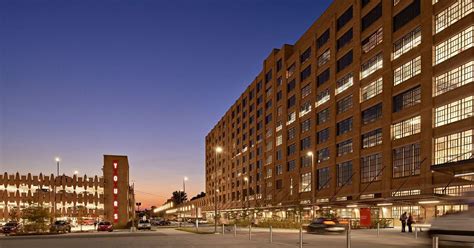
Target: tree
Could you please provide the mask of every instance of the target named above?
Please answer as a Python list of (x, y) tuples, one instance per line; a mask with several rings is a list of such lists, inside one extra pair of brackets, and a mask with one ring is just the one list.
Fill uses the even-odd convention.
[(11, 221), (19, 221), (20, 219), (20, 214), (21, 214), (18, 208), (14, 207), (15, 208), (11, 208), (9, 212), (9, 217)]
[(38, 206), (33, 206), (24, 209), (22, 215), (23, 219), (27, 220), (29, 224), (25, 225), (25, 230), (28, 231), (34, 231), (38, 232), (42, 231), (46, 231), (48, 228), (47, 222), (50, 217), (49, 209)]
[(191, 201), (194, 200), (204, 197), (205, 197), (206, 193), (205, 195), (205, 192), (201, 192), (201, 193), (191, 198)]
[(175, 206), (180, 204), (186, 201), (187, 199), (187, 194), (185, 192), (181, 191), (174, 191), (172, 194), (172, 200)]

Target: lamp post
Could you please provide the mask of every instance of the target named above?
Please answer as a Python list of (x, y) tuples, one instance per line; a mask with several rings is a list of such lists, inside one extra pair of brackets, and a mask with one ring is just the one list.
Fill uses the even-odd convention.
[(218, 154), (222, 152), (223, 151), (222, 147), (218, 146), (215, 149), (215, 155), (214, 174), (214, 205), (215, 209), (214, 214), (214, 226), (215, 228), (214, 233), (217, 233), (217, 213), (218, 209), (217, 204), (217, 193), (219, 192), (217, 186), (217, 174)]
[[(244, 177), (244, 181), (247, 187), (246, 192), (247, 192), (246, 194), (247, 200), (247, 204), (244, 205), (248, 207), (245, 210), (245, 215), (247, 218), (247, 212), (250, 204), (250, 200), (249, 198), (250, 194), (249, 189), (249, 179), (246, 175), (246, 177)], [(245, 201), (245, 198), (244, 199)]]
[[(54, 197), (53, 206), (53, 220), (57, 219), (56, 218), (56, 178), (53, 182), (53, 193)], [(57, 178), (59, 177), (60, 163), (61, 159), (58, 157), (55, 158), (57, 168), (57, 172), (56, 176)]]
[(183, 179), (183, 194), (184, 192), (183, 197), (184, 199), (184, 195), (186, 194), (186, 187), (185, 183), (188, 179), (189, 178), (185, 176)]
[(312, 219), (314, 219), (315, 212), (314, 208), (315, 200), (315, 174), (314, 157), (314, 153), (311, 151), (310, 151), (306, 154), (311, 157), (311, 203)]

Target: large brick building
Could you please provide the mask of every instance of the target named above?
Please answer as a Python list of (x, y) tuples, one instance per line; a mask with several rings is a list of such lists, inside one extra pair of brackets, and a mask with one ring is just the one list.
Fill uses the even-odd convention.
[(294, 44), (274, 49), (264, 61), (262, 70), (206, 137), (206, 209), (212, 216), (215, 197), (219, 211), (230, 217), (252, 214), (256, 217), (272, 217), (288, 218), (294, 216), (310, 217), (315, 212), (329, 211), (344, 217), (358, 217), (359, 207), (371, 207), (374, 215), (397, 218), (401, 212), (407, 211), (423, 219), (466, 208), (460, 197), (464, 191), (472, 189), (474, 166), (473, 134), (474, 130), (473, 104), (474, 98), (474, 8), (472, 0), (405, 0), (336, 0)]

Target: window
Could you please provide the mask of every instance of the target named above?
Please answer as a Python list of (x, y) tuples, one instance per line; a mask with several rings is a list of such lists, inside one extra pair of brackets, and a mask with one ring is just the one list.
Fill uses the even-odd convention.
[(382, 93), (383, 87), (383, 83), (382, 78), (380, 78), (376, 80), (361, 88), (361, 96), (360, 98), (361, 102), (365, 101), (372, 98), (377, 95), (381, 93)]
[(393, 149), (392, 155), (393, 165), (393, 177), (396, 178), (408, 176), (419, 175), (420, 173), (421, 162), (420, 159), (420, 143), (411, 144)]
[(309, 136), (304, 138), (300, 141), (300, 149), (302, 150), (309, 149), (311, 146), (311, 137)]
[(311, 73), (311, 65), (307, 66), (302, 72), (301, 70), (300, 76), (300, 80), (303, 81), (310, 77)]
[(399, 67), (394, 70), (394, 85), (397, 85), (417, 75), (421, 72), (421, 56), (419, 56), (414, 59), (406, 63)]
[(282, 166), (280, 165), (276, 165), (275, 169), (276, 171), (276, 175), (282, 175), (283, 173)]
[(373, 147), (377, 145), (382, 144), (382, 129), (380, 128), (368, 132), (362, 135), (361, 140), (362, 138), (362, 148), (366, 148)]
[(310, 58), (311, 54), (311, 47), (310, 47), (304, 51), (300, 56), (300, 62), (301, 64), (305, 62)]
[(276, 152), (276, 160), (281, 160), (283, 156), (283, 153), (281, 149), (279, 147)]
[(276, 139), (276, 146), (278, 146), (282, 144), (282, 135), (281, 134), (277, 136)]
[(295, 90), (296, 84), (296, 80), (293, 79), (293, 80), (288, 83), (287, 86), (287, 93), (290, 93), (294, 88)]
[(296, 120), (296, 113), (294, 112), (290, 112), (292, 113), (288, 114), (287, 122), (286, 125), (290, 125), (292, 123)]
[(435, 33), (438, 33), (459, 20), (473, 12), (473, 0), (458, 0), (435, 16)]
[(308, 84), (302, 88), (301, 91), (301, 97), (303, 98), (311, 94), (311, 84)]
[(418, 86), (416, 87), (408, 90), (393, 97), (393, 112), (398, 112), (402, 110), (415, 105), (419, 103), (421, 103), (421, 88), (422, 87)]
[(349, 153), (353, 152), (352, 139), (351, 139), (344, 141), (337, 144), (336, 143), (337, 156), (342, 156)]
[(470, 83), (474, 82), (474, 61), (469, 62), (442, 74), (435, 77), (434, 82), (434, 88), (433, 92), (434, 96), (436, 96)]
[(317, 47), (320, 48), (325, 44), (326, 44), (330, 37), (330, 32), (328, 28), (325, 32), (320, 35), (317, 39)]
[(353, 183), (352, 182), (352, 161), (347, 161), (336, 165), (338, 166), (337, 167), (337, 186), (339, 187)]
[(329, 120), (329, 112), (330, 114), (329, 108), (327, 108), (317, 113), (317, 125), (322, 124)]
[(361, 65), (361, 79), (368, 77), (370, 75), (379, 69), (381, 69), (383, 66), (383, 57), (382, 53), (379, 53)]
[(329, 138), (329, 128), (327, 128), (322, 130), (318, 132), (317, 133), (317, 144), (320, 144), (326, 142)]
[(286, 77), (287, 79), (291, 77), (294, 73), (296, 69), (296, 66), (293, 62), (293, 64), (289, 66), (286, 72)]
[(277, 78), (277, 86), (281, 86), (282, 82), (283, 81), (281, 76)]
[(329, 167), (325, 167), (317, 170), (318, 182), (318, 190), (324, 189), (330, 187), (329, 183), (330, 179), (330, 174)]
[(352, 125), (353, 121), (352, 117), (349, 118), (344, 120), (337, 123), (337, 135), (341, 135), (345, 133), (350, 132), (352, 129)]
[(362, 51), (363, 53), (367, 53), (383, 41), (383, 29), (381, 26), (378, 30), (371, 34), (368, 38), (364, 39), (361, 43)]
[(310, 192), (311, 190), (311, 184), (312, 186), (311, 179), (312, 177), (310, 172), (308, 173), (301, 174), (300, 187), (300, 192)]
[(281, 190), (283, 187), (283, 183), (282, 179), (277, 179), (279, 180), (276, 180), (275, 184), (276, 184), (275, 186), (277, 190)]
[(276, 64), (277, 72), (279, 72), (282, 68), (282, 59), (279, 59)]
[(363, 8), (371, 1), (369, 0), (363, 0), (359, 1), (361, 2), (361, 8)]
[(306, 156), (301, 157), (301, 167), (307, 167), (311, 166), (312, 160), (313, 159), (309, 156), (304, 155)]
[(361, 30), (363, 31), (376, 21), (382, 16), (382, 2), (380, 2), (380, 3), (364, 16), (361, 21)]
[(296, 153), (296, 144), (289, 144), (291, 145), (287, 146), (287, 156), (294, 155), (292, 154)]
[(296, 137), (296, 128), (294, 127), (292, 127), (288, 129), (287, 132), (287, 140), (291, 140)]
[(320, 86), (329, 80), (330, 76), (330, 70), (329, 68), (327, 69), (317, 76), (317, 84), (318, 88)]
[(435, 159), (434, 164), (440, 164), (465, 160), (472, 158), (474, 154), (473, 130), (468, 130), (456, 133), (441, 137), (435, 139)]
[(300, 107), (300, 111), (299, 116), (301, 117), (305, 115), (311, 111), (311, 102), (309, 101), (305, 101), (307, 102), (302, 103)]
[(474, 99), (473, 95), (468, 97), (464, 98), (450, 103), (436, 108), (434, 112), (435, 127), (437, 127), (451, 123), (468, 118), (474, 116), (474, 109), (473, 107)]
[(414, 0), (413, 2), (395, 16), (393, 18), (393, 32), (397, 31), (398, 30), (415, 18), (420, 14), (421, 9), (420, 4), (420, 0)]
[(265, 83), (268, 83), (272, 78), (272, 69), (270, 69), (265, 75)]
[(320, 67), (327, 63), (328, 61), (329, 63), (330, 57), (330, 49), (327, 49), (324, 53), (319, 56), (317, 60), (318, 62), (318, 66)]
[(343, 47), (348, 44), (348, 43), (352, 41), (353, 36), (353, 32), (352, 28), (351, 28), (338, 39), (336, 44), (337, 48), (337, 50), (341, 49)]
[(337, 113), (338, 114), (345, 112), (350, 109), (351, 109), (353, 105), (352, 96), (353, 95), (349, 95), (340, 100), (336, 103)]
[(304, 120), (301, 124), (301, 132), (303, 133), (309, 131), (311, 127), (311, 119), (306, 119), (308, 120)]
[(396, 123), (392, 125), (392, 139), (394, 140), (406, 137), (415, 134), (419, 133), (421, 130), (421, 118), (420, 116), (416, 116), (409, 119)]
[(265, 124), (267, 124), (271, 122), (272, 120), (272, 114), (270, 114), (266, 116), (265, 119)]
[(405, 35), (398, 40), (394, 42), (393, 47), (393, 53), (392, 57), (394, 61), (396, 59), (399, 57), (412, 49), (412, 48), (416, 47), (421, 44), (421, 27), (419, 26)]
[(336, 81), (336, 86), (335, 95), (341, 93), (352, 86), (353, 84), (353, 73), (351, 72)]
[(440, 63), (472, 47), (474, 43), (473, 40), (474, 26), (471, 26), (466, 29), (435, 46), (435, 65)]
[(367, 124), (371, 123), (381, 118), (382, 116), (382, 103), (380, 103), (378, 104), (373, 106), (362, 111), (361, 115), (362, 119), (362, 124), (366, 125)]
[(288, 109), (294, 106), (295, 106), (296, 102), (296, 96), (294, 95), (290, 97), (287, 101), (287, 107)]
[(338, 60), (337, 59), (337, 64), (336, 66), (337, 72), (341, 71), (347, 67), (351, 64), (352, 64), (353, 60), (353, 54), (352, 50), (351, 50)]
[(296, 161), (294, 160), (290, 160), (292, 161), (288, 161), (287, 164), (287, 171), (289, 171), (290, 172), (295, 170), (296, 166)]
[(378, 181), (382, 179), (381, 171), (382, 163), (382, 155), (379, 153), (375, 154), (374, 154), (363, 157), (361, 157), (361, 182), (364, 183), (374, 181)]
[(328, 88), (317, 94), (316, 99), (316, 107), (320, 106), (330, 100), (330, 95), (329, 88)]
[(328, 149), (327, 147), (322, 149), (321, 149), (317, 151), (317, 155), (316, 153), (318, 163), (320, 163), (329, 159), (330, 157), (329, 147)]
[(337, 20), (337, 22), (336, 26), (337, 30), (341, 29), (342, 27), (352, 19), (353, 15), (353, 10), (352, 6), (344, 12)]

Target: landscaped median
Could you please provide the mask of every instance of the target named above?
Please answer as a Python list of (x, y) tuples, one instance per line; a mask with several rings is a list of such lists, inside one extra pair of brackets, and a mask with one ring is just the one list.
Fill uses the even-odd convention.
[(214, 234), (214, 232), (212, 231), (204, 231), (196, 230), (196, 228), (195, 227), (189, 228), (176, 228), (175, 230), (187, 232), (197, 234)]

